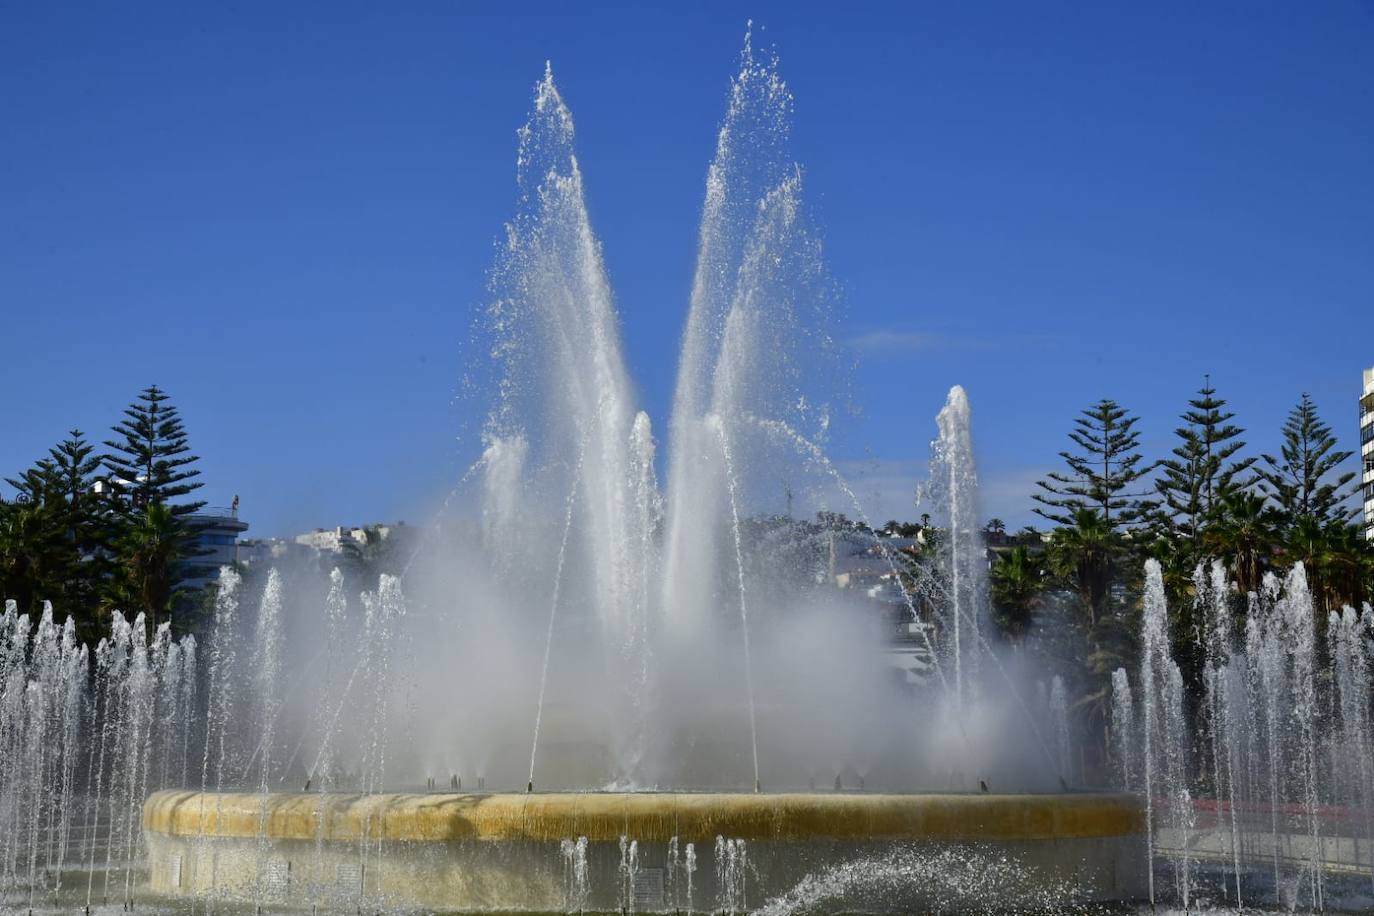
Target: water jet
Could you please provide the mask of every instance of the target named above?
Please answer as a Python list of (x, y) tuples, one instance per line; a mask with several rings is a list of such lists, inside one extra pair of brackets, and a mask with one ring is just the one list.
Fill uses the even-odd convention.
[[(0, 705), (0, 851), (12, 886), (25, 864), (30, 899), (39, 891), (38, 861), (61, 868), (68, 845), (82, 853), (88, 913), (97, 872), (131, 910), (136, 880), (164, 899), (360, 913), (394, 907), (451, 910), (746, 912), (836, 887), (861, 889), (824, 905), (842, 911), (1134, 900), (1147, 894), (1149, 821), (1137, 795), (1070, 791), (1041, 734), (1057, 724), (1049, 709), (1032, 708), (989, 642), (968, 399), (956, 386), (937, 421), (933, 498), (949, 524), (928, 581), (909, 589), (902, 557), (868, 525), (859, 500), (822, 447), (830, 433), (835, 365), (820, 245), (802, 206), (802, 171), (786, 154), (792, 98), (773, 61), (746, 42), (711, 164), (660, 488), (655, 433), (624, 364), (614, 297), (588, 212), (571, 115), (547, 67), (518, 143), (519, 204), (501, 245), (486, 316), (497, 378), (480, 454), (439, 509), (472, 502), (471, 524), (411, 553), (401, 572), (355, 587), (341, 571), (273, 570), (264, 581), (222, 571), (202, 667), (193, 641), (113, 613), (111, 636), (90, 653), (45, 613), (35, 633), (11, 605), (0, 625), (0, 689)], [(896, 599), (880, 606), (840, 584), (834, 557), (851, 548), (881, 561)], [(881, 614), (891, 614), (909, 638), (899, 667), (883, 663), (893, 646)], [(85, 828), (43, 857), (46, 819)], [(828, 507), (836, 495), (865, 521), (840, 521)], [(787, 480), (785, 517), (772, 505), (779, 476)], [(824, 772), (834, 772), (833, 793), (813, 791)], [(463, 793), (459, 770), (475, 774), (476, 793)], [(792, 516), (797, 505), (818, 510), (815, 523)], [(445, 768), (451, 792), (435, 791)]]

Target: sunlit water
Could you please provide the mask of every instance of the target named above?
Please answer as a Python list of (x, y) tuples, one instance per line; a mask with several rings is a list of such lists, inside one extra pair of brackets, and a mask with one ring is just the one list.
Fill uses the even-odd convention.
[[(380, 793), (406, 787), (490, 790), (712, 788), (745, 791), (865, 786), (886, 791), (1061, 791), (1101, 777), (1084, 771), (1066, 681), (991, 642), (969, 398), (955, 385), (937, 419), (925, 503), (942, 533), (922, 570), (907, 570), (899, 551), (851, 528), (802, 521), (825, 509), (869, 520), (857, 492), (825, 452), (846, 407), (831, 328), (833, 295), (788, 142), (793, 100), (774, 59), (746, 42), (708, 172), (672, 409), (661, 444), (626, 366), (613, 287), (591, 219), (570, 108), (546, 69), (518, 141), (516, 211), (500, 243), (480, 337), (493, 362), (480, 452), (396, 575), (360, 582), (308, 563), (249, 578), (224, 571), (203, 645), (117, 612), (98, 647), (81, 647), (48, 607), (35, 621), (8, 606), (0, 622), (0, 886), (6, 910), (181, 913), (274, 910), (260, 881), (244, 901), (165, 902), (144, 891), (140, 805), (157, 788)], [(1230, 632), (1225, 601), (1207, 609), (1206, 734), (1190, 735), (1159, 567), (1148, 569), (1140, 673), (1113, 677), (1114, 760), (1119, 785), (1145, 795), (1158, 854), (1151, 893), (1163, 905), (1368, 909), (1369, 877), (1332, 877), (1321, 868), (1330, 812), (1368, 812), (1374, 803), (1369, 686), (1374, 613), (1346, 608), (1326, 620), (1334, 683), (1316, 677), (1313, 605), (1301, 568), (1253, 596), (1246, 633)], [(1017, 860), (986, 850), (894, 849), (880, 856), (824, 862), (791, 889), (755, 900), (748, 845), (722, 837), (710, 852), (720, 897), (684, 909), (779, 914), (863, 910), (918, 891), (933, 912), (1137, 912), (1082, 904), (1073, 885), (1029, 881)], [(569, 911), (585, 896), (585, 846), (571, 838), (552, 851), (569, 869)], [(888, 578), (848, 590), (836, 587), (835, 562), (863, 554)], [(879, 665), (899, 622), (915, 646), (902, 670)], [(1230, 807), (1220, 823), (1202, 824), (1195, 794), (1205, 785)], [(1224, 576), (1199, 570), (1198, 595), (1229, 595)], [(621, 852), (625, 880), (633, 883), (642, 850), (628, 837)], [(1374, 843), (1374, 820), (1366, 816), (1343, 836)], [(1304, 857), (1271, 855), (1305, 837)], [(876, 613), (866, 589), (885, 594), (887, 618)], [(361, 862), (387, 851), (374, 841), (358, 850)], [(272, 844), (263, 828), (256, 845), (263, 864)]]

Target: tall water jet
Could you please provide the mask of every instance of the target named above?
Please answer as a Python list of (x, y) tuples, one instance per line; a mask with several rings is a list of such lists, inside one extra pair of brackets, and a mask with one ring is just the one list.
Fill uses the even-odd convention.
[(1062, 676), (1056, 675), (1052, 677), (1049, 695), (1049, 703), (1051, 719), (1054, 731), (1057, 767), (1060, 774), (1067, 779), (1072, 771), (1072, 751), (1073, 745), (1069, 722), (1068, 699)]
[(1136, 779), (1135, 771), (1136, 739), (1139, 726), (1136, 720), (1134, 701), (1127, 672), (1124, 668), (1117, 668), (1112, 675), (1112, 703), (1111, 730), (1112, 750), (1117, 768), (1117, 774), (1122, 788), (1129, 791), (1135, 787)]
[[(1363, 830), (1366, 842), (1374, 853), (1374, 764), (1371, 760), (1371, 691), (1374, 687), (1368, 650), (1368, 627), (1352, 607), (1346, 606), (1339, 615), (1332, 611), (1330, 625), (1337, 635), (1335, 657), (1336, 703), (1339, 721), (1339, 740), (1336, 755), (1339, 759), (1356, 761), (1345, 789), (1345, 802), (1364, 812)], [(1374, 882), (1374, 868), (1370, 869), (1371, 882)]]
[[(1146, 561), (1141, 667), (1143, 779), (1147, 810), (1147, 827), (1152, 847), (1161, 825), (1184, 835), (1178, 847), (1184, 851), (1174, 856), (1175, 876), (1184, 905), (1189, 906), (1191, 891), (1187, 847), (1189, 822), (1192, 812), (1181, 758), (1185, 752), (1182, 715), (1181, 674), (1173, 659), (1168, 621), (1168, 613), (1161, 568), (1157, 560)], [(1149, 894), (1151, 903), (1155, 902), (1154, 864), (1149, 871)], [(1157, 800), (1164, 800), (1166, 819), (1160, 824)]]
[(719, 551), (730, 520), (723, 451), (728, 444), (734, 457), (735, 488), (750, 509), (762, 488), (781, 496), (774, 467), (762, 465), (770, 443), (758, 431), (755, 420), (786, 421), (791, 428), (823, 435), (829, 421), (825, 371), (815, 371), (831, 344), (823, 322), (805, 319), (821, 317), (823, 276), (817, 245), (801, 215), (801, 171), (787, 154), (792, 98), (772, 56), (756, 56), (748, 35), (707, 176), (694, 279), (682, 343), (670, 425), (664, 570), (662, 590), (667, 625), (687, 634), (711, 625), (702, 615), (723, 600), (734, 602), (737, 597), (722, 591), (731, 561)]
[[(943, 509), (947, 519), (946, 534), (940, 546), (941, 560), (946, 576), (943, 626), (948, 664), (952, 677), (956, 708), (962, 708), (966, 693), (977, 680), (982, 650), (983, 617), (987, 608), (987, 567), (981, 526), (978, 521), (977, 478), (972, 446), (970, 408), (965, 389), (957, 385), (950, 389), (946, 402), (936, 418), (940, 436), (932, 445), (930, 488), (935, 504)], [(1060, 763), (1062, 772), (1069, 762), (1065, 760)]]
[(1318, 738), (1316, 730), (1319, 715), (1315, 679), (1315, 626), (1313, 602), (1303, 565), (1298, 563), (1285, 579), (1283, 597), (1278, 609), (1287, 635), (1288, 658), (1296, 755), (1294, 775), (1305, 814), (1309, 839), (1308, 876), (1312, 906), (1321, 909), (1323, 896), (1323, 872), (1320, 856), (1320, 822), (1318, 816)]
[(254, 649), (250, 665), (253, 677), (253, 693), (257, 707), (257, 729), (260, 736), (256, 755), (259, 791), (262, 797), (258, 825), (258, 863), (253, 902), (260, 908), (264, 897), (271, 847), (266, 834), (268, 810), (268, 794), (271, 790), (277, 723), (282, 701), (279, 695), (282, 645), (281, 616), (283, 599), (280, 573), (274, 569), (269, 574), (261, 601), (255, 633)]
[[(594, 614), (601, 629), (609, 683), (619, 686), (621, 712), (612, 719), (632, 731), (639, 727), (637, 673), (643, 671), (644, 632), (650, 611), (643, 601), (642, 523), (636, 493), (644, 472), (634, 451), (635, 406), (624, 365), (610, 285), (586, 208), (582, 176), (574, 150), (574, 120), (555, 86), (550, 66), (535, 89), (534, 110), (521, 132), (516, 172), (520, 195), (517, 214), (507, 226), (505, 249), (492, 276), (493, 301), (488, 314), (502, 371), (498, 401), (487, 422), (488, 451), (511, 451), (511, 460), (487, 462), (487, 516), (502, 520), (510, 514), (517, 486), (548, 494), (560, 505), (576, 489), (578, 525), (573, 533), (578, 572), (564, 588), (575, 586), (581, 593), (567, 598), (580, 610)], [(617, 735), (619, 781), (635, 781), (636, 735)]]
[(1206, 621), (1204, 645), (1204, 689), (1210, 729), (1211, 755), (1215, 776), (1213, 787), (1219, 802), (1225, 799), (1226, 809), (1223, 815), (1229, 822), (1233, 887), (1237, 906), (1242, 906), (1240, 832), (1237, 809), (1236, 780), (1237, 757), (1231, 720), (1232, 711), (1235, 705), (1230, 692), (1234, 636), (1229, 603), (1229, 586), (1224, 568), (1220, 561), (1214, 561), (1209, 570), (1200, 563), (1194, 574), (1194, 590), (1200, 618)]

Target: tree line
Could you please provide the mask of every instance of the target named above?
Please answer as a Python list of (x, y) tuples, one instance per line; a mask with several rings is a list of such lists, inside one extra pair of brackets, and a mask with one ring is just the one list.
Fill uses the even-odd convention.
[(1319, 647), (1329, 611), (1370, 601), (1374, 593), (1374, 549), (1356, 522), (1354, 472), (1341, 470), (1353, 453), (1342, 448), (1306, 393), (1290, 411), (1282, 427), (1278, 453), (1247, 454), (1243, 429), (1209, 382), (1205, 382), (1181, 415), (1170, 454), (1159, 461), (1147, 461), (1139, 447), (1138, 417), (1108, 398), (1082, 410), (1069, 434), (1070, 446), (1060, 454), (1064, 466), (1038, 482), (1034, 512), (1054, 526), (1047, 532), (1025, 529), (1010, 549), (996, 550), (989, 581), (995, 621), (1007, 638), (1016, 643), (1035, 631), (1039, 617), (1052, 616), (1068, 626), (1083, 648), (1073, 674), (1080, 712), (1100, 723), (1110, 705), (1110, 673), (1118, 667), (1136, 668), (1143, 564), (1148, 557), (1160, 561), (1169, 594), (1176, 656), (1194, 696), (1200, 695), (1205, 623), (1194, 613), (1193, 576), (1200, 563), (1223, 562), (1235, 587), (1231, 603), (1238, 632), (1246, 612), (1248, 594), (1260, 590), (1264, 577), (1303, 563), (1313, 592)]
[(151, 385), (142, 391), (113, 426), (109, 438), (97, 444), (76, 428), (30, 467), (5, 480), (13, 494), (0, 497), (0, 596), (15, 600), (21, 613), (38, 614), (44, 601), (51, 601), (60, 616), (74, 616), (80, 637), (93, 642), (104, 633), (111, 609), (144, 611), (151, 628), (170, 618), (178, 631), (186, 628), (197, 605), (196, 596), (183, 586), (186, 562), (198, 554), (193, 516), (206, 504), (191, 495), (202, 486), (180, 414), (163, 390)]

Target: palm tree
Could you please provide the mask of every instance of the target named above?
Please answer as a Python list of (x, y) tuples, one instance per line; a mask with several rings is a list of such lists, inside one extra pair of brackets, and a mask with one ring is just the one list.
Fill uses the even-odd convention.
[(36, 613), (42, 600), (56, 597), (63, 580), (63, 555), (59, 548), (55, 520), (42, 503), (0, 503), (0, 599), (14, 599), (21, 613)]
[(1328, 609), (1327, 592), (1327, 570), (1329, 563), (1329, 547), (1326, 529), (1316, 518), (1309, 516), (1298, 516), (1290, 527), (1285, 538), (1283, 558), (1286, 565), (1291, 566), (1301, 562), (1305, 569), (1315, 608), (1323, 620)]
[(186, 554), (191, 539), (186, 527), (167, 505), (155, 502), (150, 504), (122, 530), (114, 545), (117, 558), (117, 566), (110, 597), (112, 604), (123, 604), (125, 611), (131, 613), (141, 610), (147, 613), (149, 627), (155, 631), (160, 617), (169, 612), (180, 578), (176, 568), (176, 561)]
[(1374, 542), (1365, 539), (1359, 526), (1350, 524), (1332, 524), (1325, 529), (1326, 543), (1326, 558), (1325, 581), (1331, 600), (1331, 609), (1341, 606), (1359, 607), (1361, 603), (1369, 600), (1371, 595), (1371, 583), (1374, 579)]
[(1102, 513), (1090, 508), (1081, 508), (1073, 511), (1071, 518), (1072, 524), (1055, 530), (1051, 536), (1049, 547), (1050, 566), (1055, 573), (1065, 578), (1077, 595), (1088, 616), (1088, 629), (1095, 628), (1099, 619), (1106, 611), (1111, 585), (1113, 561), (1120, 548), (1118, 537)]
[(1040, 604), (1041, 594), (1045, 586), (1043, 565), (1024, 546), (1018, 546), (1000, 558), (991, 570), (990, 579), (994, 616), (999, 627), (1010, 640), (1019, 643), (1024, 637), (1033, 622), (1035, 612)]
[(1242, 594), (1257, 592), (1279, 544), (1282, 518), (1278, 512), (1268, 506), (1263, 496), (1242, 492), (1229, 495), (1222, 503), (1213, 524), (1205, 530), (1204, 543), (1210, 553), (1223, 559), (1228, 563), (1233, 580)]

